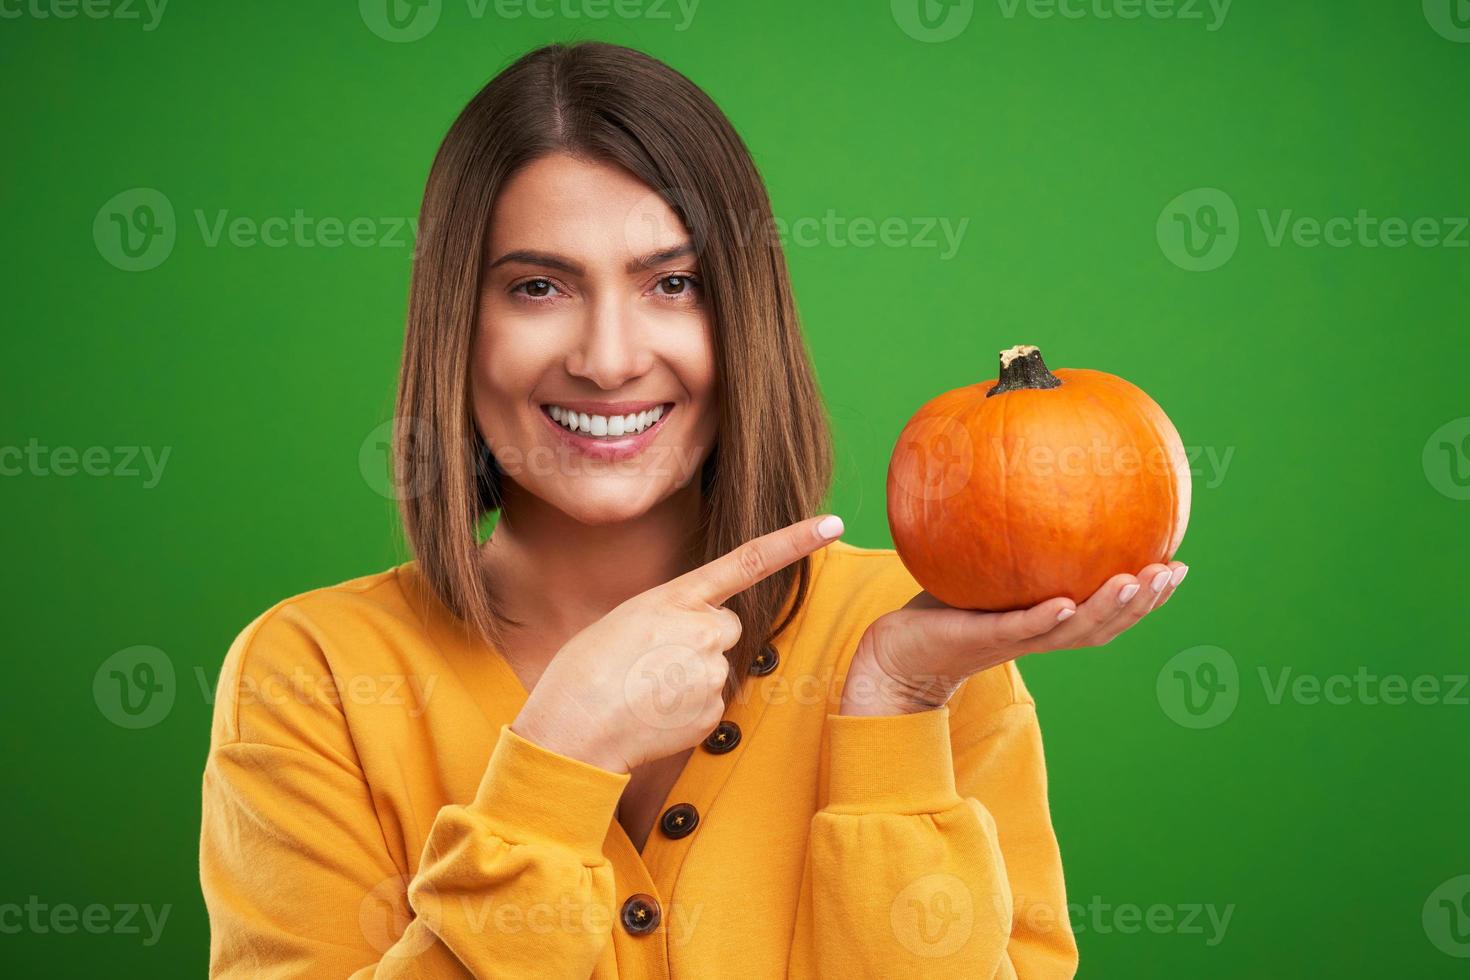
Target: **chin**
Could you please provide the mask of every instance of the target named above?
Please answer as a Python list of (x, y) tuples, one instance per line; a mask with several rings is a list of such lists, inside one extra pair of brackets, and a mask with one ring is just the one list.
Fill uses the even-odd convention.
[(557, 503), (564, 513), (583, 524), (591, 526), (611, 525), (637, 519), (646, 513), (667, 494), (649, 494), (648, 483), (638, 480), (624, 480), (615, 478), (606, 480), (584, 479), (569, 500)]

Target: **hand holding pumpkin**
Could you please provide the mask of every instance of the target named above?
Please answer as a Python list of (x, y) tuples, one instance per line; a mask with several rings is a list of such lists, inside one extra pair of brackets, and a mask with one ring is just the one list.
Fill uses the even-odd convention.
[[(1096, 370), (1049, 370), (1035, 346), (1018, 345), (1000, 353), (1000, 378), (945, 392), (922, 406), (903, 428), (890, 462), (887, 485), (888, 517), (896, 551), (924, 593), (870, 625), (853, 658), (842, 713), (887, 714), (944, 705), (966, 676), (1034, 651), (1104, 645), (1170, 596), (1187, 569), (1172, 559), (1182, 540), (1190, 513), (1190, 474), (1181, 440), (1170, 419), (1145, 392), (1121, 378)], [(875, 681), (888, 694), (864, 694)], [(1137, 577), (1118, 571), (1143, 566)]]
[(891, 715), (932, 709), (944, 705), (967, 676), (1031, 653), (1102, 646), (1168, 601), (1188, 571), (1180, 562), (1148, 564), (1138, 575), (1116, 574), (1079, 606), (1066, 598), (1052, 598), (1025, 610), (991, 613), (951, 607), (922, 591), (901, 608), (878, 618), (865, 631), (848, 671), (840, 713), (850, 715)]

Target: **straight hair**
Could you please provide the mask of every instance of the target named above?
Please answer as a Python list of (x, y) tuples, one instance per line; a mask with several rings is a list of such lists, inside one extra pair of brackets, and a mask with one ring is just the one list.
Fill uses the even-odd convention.
[[(556, 152), (620, 166), (661, 196), (682, 221), (696, 250), (714, 327), (719, 419), (716, 442), (700, 471), (701, 521), (695, 553), (712, 560), (750, 540), (818, 513), (829, 489), (833, 462), (828, 420), (800, 330), (787, 268), (765, 187), (746, 146), (715, 102), (684, 75), (642, 52), (602, 41), (546, 45), (522, 56), (485, 85), (459, 114), (439, 147), (426, 182), (413, 265), (393, 436), (394, 481), (404, 531), (424, 579), (444, 606), (487, 643), (499, 647), (513, 624), (487, 581), (480, 558), (483, 521), (501, 506), (504, 474), (475, 428), (471, 406), (470, 358), (490, 216), (498, 194), (520, 167)], [(731, 666), (725, 699), (734, 697), (755, 656), (793, 620), (810, 590), (811, 560), (804, 558), (727, 601), (744, 626), (740, 642), (726, 654)]]

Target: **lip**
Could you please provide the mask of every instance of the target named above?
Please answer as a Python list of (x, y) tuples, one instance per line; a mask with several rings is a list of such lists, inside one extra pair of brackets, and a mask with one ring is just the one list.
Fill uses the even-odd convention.
[(587, 401), (561, 401), (544, 403), (548, 405), (553, 404), (580, 413), (607, 416), (635, 414), (662, 405), (671, 405), (668, 401), (645, 400), (640, 401), (605, 402)]
[[(652, 401), (611, 403), (579, 402), (549, 403), (580, 412), (585, 410), (583, 406), (602, 406), (596, 413), (606, 415), (629, 414), (662, 405), (666, 408), (658, 421), (639, 433), (614, 439), (586, 436), (570, 431), (551, 417), (547, 407), (537, 406), (537, 412), (565, 444), (574, 450), (589, 457), (609, 462), (633, 457), (644, 451), (657, 435), (676, 407), (676, 403)], [(624, 411), (623, 406), (634, 406)]]

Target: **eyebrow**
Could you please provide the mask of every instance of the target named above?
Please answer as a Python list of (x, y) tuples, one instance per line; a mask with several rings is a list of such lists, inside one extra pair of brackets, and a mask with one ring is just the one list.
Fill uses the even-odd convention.
[[(571, 260), (553, 253), (535, 250), (521, 249), (508, 252), (496, 259), (487, 266), (487, 271), (501, 265), (513, 262), (556, 269), (578, 277), (586, 274), (583, 266)], [(645, 270), (677, 258), (694, 255), (693, 245), (687, 241), (680, 244), (631, 259), (624, 268), (630, 274)]]

